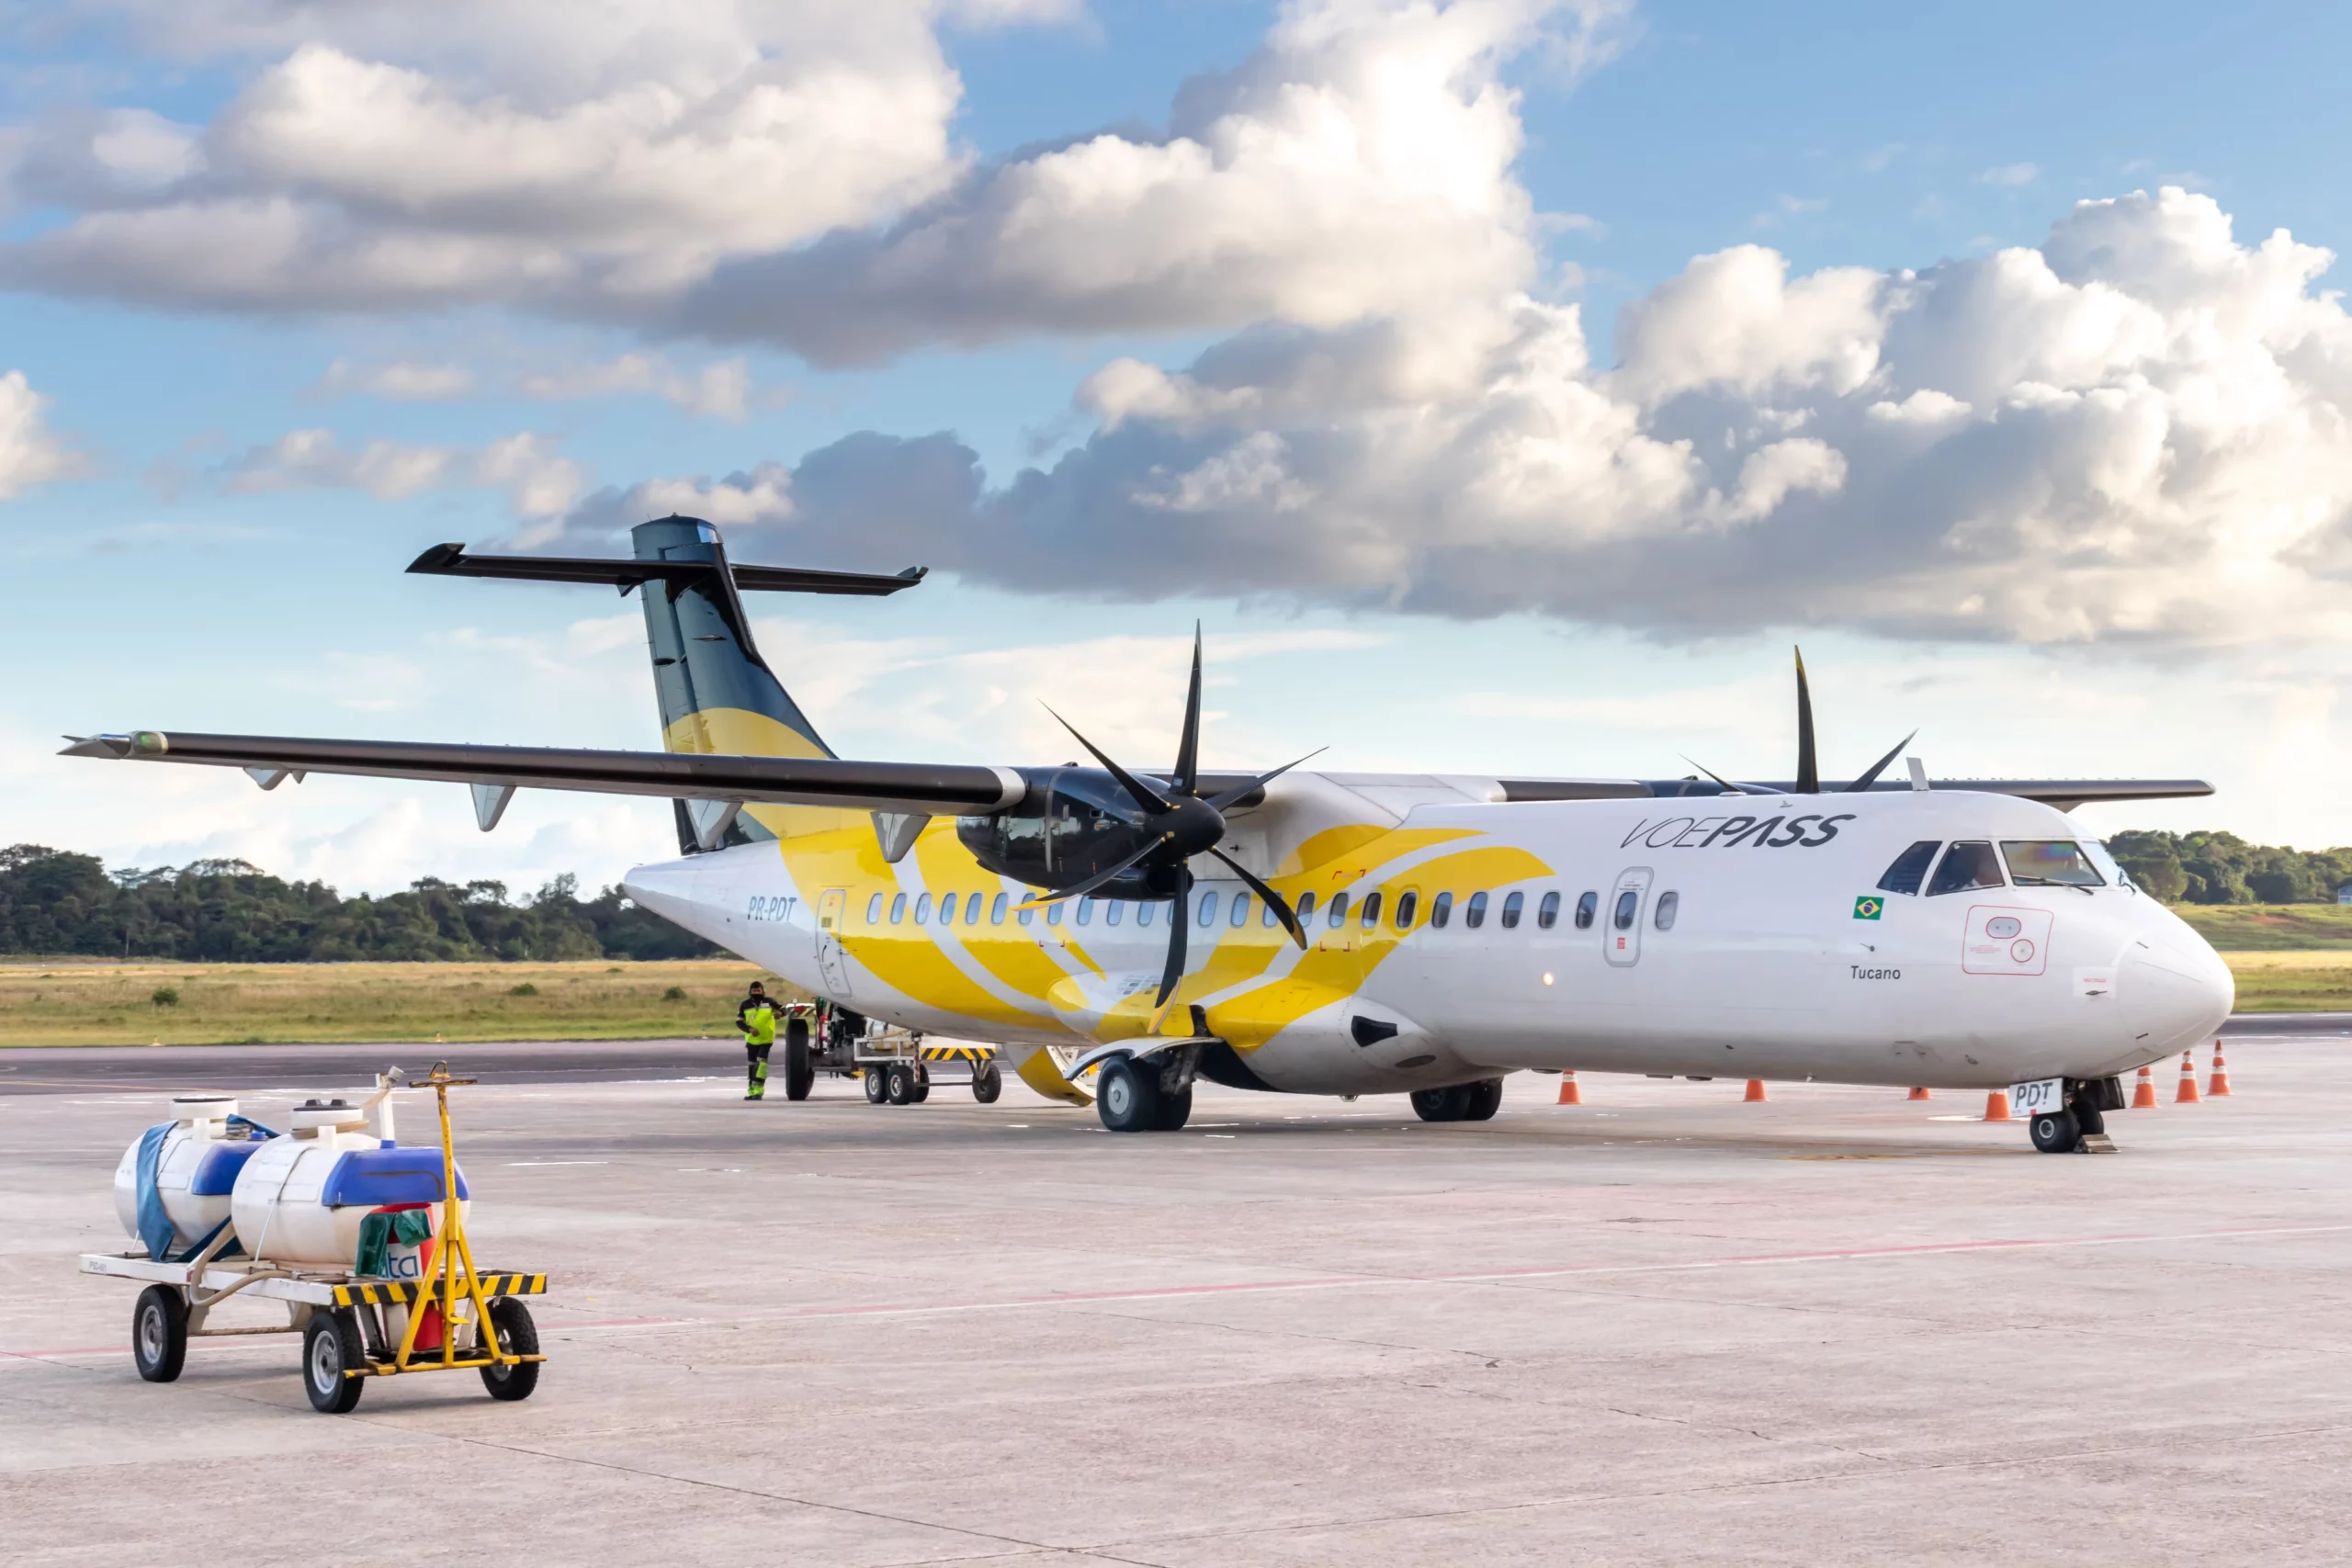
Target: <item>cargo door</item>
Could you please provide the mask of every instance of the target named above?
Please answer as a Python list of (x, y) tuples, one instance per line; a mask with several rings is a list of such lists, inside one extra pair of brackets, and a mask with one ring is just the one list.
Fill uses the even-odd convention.
[(851, 997), (850, 969), (840, 938), (847, 896), (847, 889), (835, 887), (824, 890), (819, 900), (815, 936), (818, 962), (828, 997), (838, 1001)]
[(1652, 868), (1640, 867), (1624, 870), (1616, 879), (1603, 914), (1605, 923), (1604, 950), (1610, 964), (1627, 968), (1639, 962), (1642, 933), (1648, 911), (1648, 895), (1653, 877)]

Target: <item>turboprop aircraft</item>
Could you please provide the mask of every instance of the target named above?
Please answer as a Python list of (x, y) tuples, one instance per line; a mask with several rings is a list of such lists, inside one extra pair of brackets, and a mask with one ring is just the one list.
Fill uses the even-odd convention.
[(623, 887), (643, 906), (844, 1008), (912, 1029), (992, 1042), (1034, 1089), (1080, 1105), (1089, 1067), (1103, 1124), (1121, 1133), (1182, 1126), (1196, 1078), (1257, 1090), (1345, 1095), (1406, 1092), (1425, 1121), (1489, 1118), (1509, 1071), (1577, 1069), (2015, 1091), (2037, 1147), (2071, 1151), (2121, 1103), (2118, 1077), (2211, 1035), (2232, 1008), (2233, 979), (2216, 954), (2063, 815), (2083, 802), (2207, 795), (2201, 781), (2012, 780), (1882, 780), (1908, 738), (1850, 783), (1820, 780), (1801, 658), (1797, 778), (1784, 783), (1313, 772), (1214, 773), (1200, 768), (1201, 674), (1198, 638), (1173, 768), (1130, 771), (1071, 730), (1096, 765), (982, 766), (840, 760), (826, 747), (755, 648), (741, 592), (897, 593), (922, 578), (730, 565), (710, 524), (675, 516), (636, 527), (633, 559), (481, 556), (441, 545), (409, 569), (432, 574), (604, 583), (641, 593), (666, 751), (660, 753), (130, 731), (74, 741), (70, 756), (243, 767), (265, 790), (317, 773), (466, 782), (485, 831), (523, 786), (661, 795), (675, 801), (682, 856), (629, 872)]

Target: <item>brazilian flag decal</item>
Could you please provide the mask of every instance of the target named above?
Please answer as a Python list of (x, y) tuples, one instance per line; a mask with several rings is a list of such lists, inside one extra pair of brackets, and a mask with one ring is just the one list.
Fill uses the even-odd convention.
[(1883, 898), (1875, 896), (1860, 896), (1854, 900), (1853, 918), (1857, 919), (1876, 920), (1880, 919), (1884, 906)]

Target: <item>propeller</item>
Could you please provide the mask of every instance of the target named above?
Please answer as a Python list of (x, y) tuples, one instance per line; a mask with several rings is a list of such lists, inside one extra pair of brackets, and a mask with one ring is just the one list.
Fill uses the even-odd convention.
[(1040, 894), (1023, 906), (1032, 908), (1084, 896), (1140, 867), (1151, 890), (1174, 898), (1168, 957), (1154, 1006), (1164, 1006), (1182, 976), (1188, 953), (1189, 897), (1193, 880), (1187, 863), (1203, 852), (1218, 860), (1261, 898), (1303, 951), (1307, 944), (1302, 926), (1287, 900), (1217, 847), (1226, 832), (1223, 809), (1317, 754), (1311, 753), (1204, 800), (1199, 795), (1198, 751), (1203, 684), (1201, 635), (1198, 626), (1175, 767), (1164, 791), (1124, 768), (1050, 707), (1046, 708), (1127, 794), (1140, 813), (1136, 824), (1148, 831), (1146, 840), (1124, 860), (1074, 886)]
[[(1795, 785), (1792, 791), (1784, 792), (1761, 785), (1734, 784), (1686, 756), (1684, 760), (1729, 792), (1744, 795), (1821, 794), (1815, 723), (1807, 677), (1800, 649), (1795, 650), (1798, 753)], [(1841, 787), (1840, 794), (1866, 791), (1918, 734), (1916, 728), (1857, 778)]]

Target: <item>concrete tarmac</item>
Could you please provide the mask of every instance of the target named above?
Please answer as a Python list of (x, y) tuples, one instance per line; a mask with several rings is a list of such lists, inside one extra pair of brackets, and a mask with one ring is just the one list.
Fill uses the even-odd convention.
[[(2340, 1037), (2255, 1035), (2231, 1044), (2232, 1099), (2136, 1112), (2110, 1116), (2116, 1156), (2036, 1156), (2019, 1126), (1979, 1122), (1980, 1097), (1775, 1084), (1769, 1105), (1738, 1104), (1741, 1085), (1585, 1076), (1583, 1108), (1555, 1107), (1555, 1078), (1516, 1076), (1493, 1122), (1425, 1126), (1401, 1102), (1257, 1096), (1204, 1087), (1185, 1133), (1121, 1138), (1011, 1082), (994, 1107), (943, 1085), (922, 1107), (874, 1107), (836, 1079), (806, 1103), (741, 1101), (734, 1055), (700, 1081), (658, 1051), (638, 1082), (580, 1063), (453, 1095), (481, 1262), (551, 1274), (537, 1312), (549, 1361), (535, 1399), (494, 1404), (468, 1373), (375, 1382), (352, 1416), (317, 1416), (303, 1400), (291, 1337), (197, 1343), (176, 1384), (141, 1383), (126, 1350), (133, 1288), (74, 1272), (77, 1252), (124, 1247), (110, 1207), (111, 1171), (169, 1088), (203, 1080), (187, 1052), (131, 1053), (155, 1068), (0, 1095), (0, 1548), (9, 1563), (107, 1563), (214, 1555), (263, 1563), (382, 1553), (458, 1562), (1149, 1565), (1475, 1563), (2301, 1562), (2338, 1558), (2352, 1444), (2352, 1057)], [(413, 1050), (273, 1057), (246, 1109), (267, 1122), (300, 1090), (348, 1088)], [(446, 1046), (461, 1072), (502, 1054)], [(427, 1136), (426, 1100), (402, 1122), (409, 1142)]]

